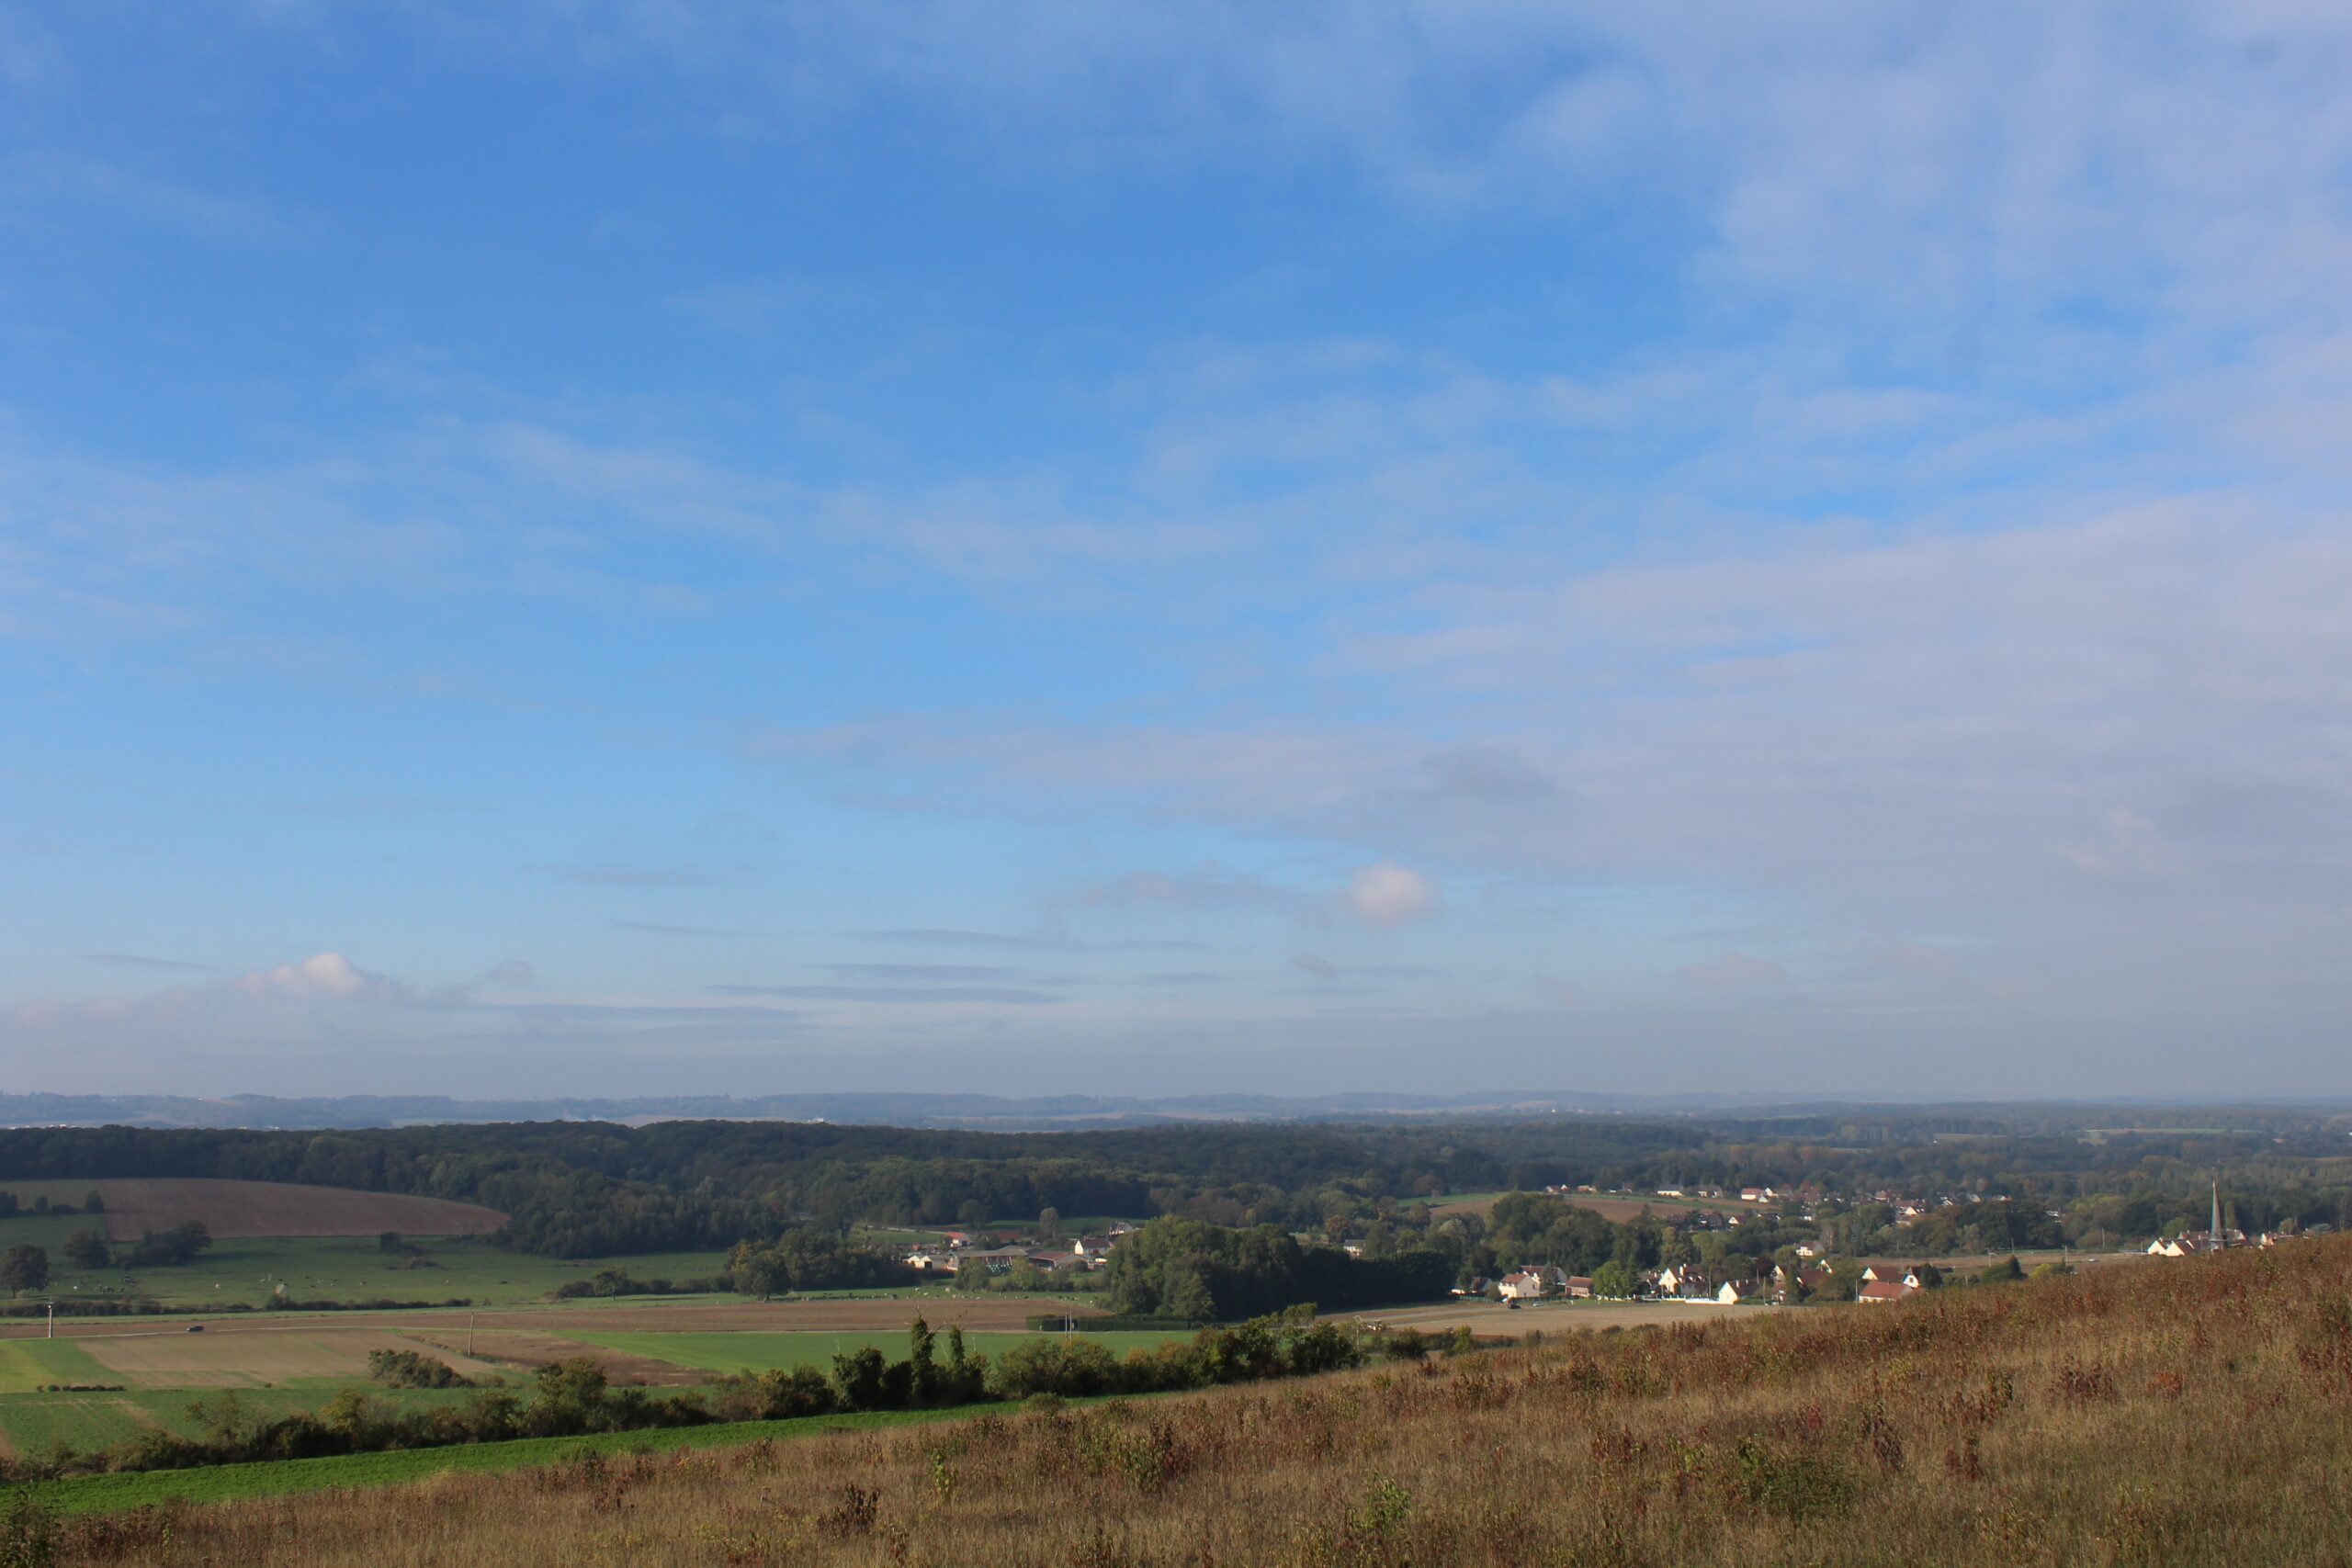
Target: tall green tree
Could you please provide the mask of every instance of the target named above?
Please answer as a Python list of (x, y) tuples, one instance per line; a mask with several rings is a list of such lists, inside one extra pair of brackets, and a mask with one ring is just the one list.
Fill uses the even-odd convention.
[(50, 1262), (46, 1251), (37, 1245), (21, 1244), (10, 1247), (0, 1258), (0, 1287), (13, 1293), (42, 1289), (49, 1282)]
[(1613, 1258), (1597, 1268), (1592, 1277), (1595, 1296), (1611, 1299), (1628, 1299), (1634, 1294), (1636, 1284), (1634, 1273), (1628, 1263)]
[(75, 1231), (70, 1235), (62, 1245), (62, 1250), (69, 1261), (83, 1269), (105, 1269), (112, 1262), (111, 1251), (104, 1234), (93, 1226)]

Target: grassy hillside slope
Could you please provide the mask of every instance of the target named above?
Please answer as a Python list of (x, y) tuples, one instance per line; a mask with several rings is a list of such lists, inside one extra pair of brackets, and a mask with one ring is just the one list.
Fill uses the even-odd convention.
[(148, 1563), (1049, 1563), (1106, 1568), (1207, 1564), (1869, 1564), (2335, 1562), (2352, 1553), (2352, 1238), (2050, 1281), (1943, 1291), (1900, 1305), (1755, 1313), (1291, 1384), (673, 1456), (594, 1459), (555, 1469), (159, 1514), (67, 1522), (59, 1547), (70, 1559)]

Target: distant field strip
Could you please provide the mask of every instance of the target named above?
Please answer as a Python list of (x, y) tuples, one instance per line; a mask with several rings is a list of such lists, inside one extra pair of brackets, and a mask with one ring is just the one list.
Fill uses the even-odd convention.
[(488, 1207), (440, 1199), (279, 1183), (205, 1179), (104, 1179), (92, 1183), (107, 1207), (105, 1221), (111, 1238), (136, 1241), (142, 1230), (165, 1228), (191, 1219), (201, 1222), (215, 1238), (294, 1236), (362, 1236), (390, 1231), (430, 1236), (489, 1234), (503, 1225), (506, 1216)]
[[(832, 1357), (871, 1347), (898, 1360), (909, 1353), (906, 1333), (837, 1334), (797, 1332), (763, 1333), (725, 1333), (595, 1332), (572, 1334), (567, 1337), (635, 1357), (711, 1372), (737, 1373), (800, 1367), (830, 1368)], [(1133, 1349), (1151, 1350), (1182, 1336), (1160, 1332), (1113, 1332), (1076, 1336), (1119, 1357)], [(965, 1337), (968, 1351), (995, 1357), (1023, 1343), (1049, 1336), (974, 1332)], [(944, 1333), (936, 1352), (944, 1358)]]
[[(367, 1380), (368, 1352), (379, 1349), (418, 1349), (414, 1340), (382, 1328), (317, 1325), (265, 1326), (238, 1325), (215, 1327), (199, 1336), (169, 1329), (153, 1334), (94, 1337), (82, 1342), (109, 1375), (94, 1380), (153, 1388), (255, 1387), (311, 1379)], [(431, 1353), (469, 1377), (499, 1378), (498, 1369), (437, 1347)]]

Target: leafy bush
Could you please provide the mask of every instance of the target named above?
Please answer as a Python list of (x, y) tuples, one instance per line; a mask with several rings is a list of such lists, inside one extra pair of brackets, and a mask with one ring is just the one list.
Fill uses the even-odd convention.
[(207, 1228), (200, 1221), (190, 1220), (163, 1231), (146, 1230), (125, 1260), (127, 1266), (136, 1268), (174, 1265), (187, 1262), (210, 1247), (212, 1239)]
[(469, 1387), (472, 1382), (442, 1360), (411, 1350), (389, 1348), (369, 1351), (368, 1360), (370, 1378), (392, 1387), (426, 1389)]

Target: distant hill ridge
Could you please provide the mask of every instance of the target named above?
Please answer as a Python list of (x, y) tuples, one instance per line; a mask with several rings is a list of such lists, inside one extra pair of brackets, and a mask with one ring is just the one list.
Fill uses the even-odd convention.
[(359, 1096), (303, 1098), (238, 1095), (214, 1099), (184, 1096), (0, 1094), (0, 1124), (17, 1126), (118, 1124), (170, 1127), (323, 1129), (440, 1123), (588, 1120), (639, 1124), (666, 1120), (727, 1119), (831, 1122), (914, 1127), (1076, 1128), (1201, 1121), (1356, 1121), (1447, 1116), (1529, 1116), (1559, 1112), (1690, 1111), (1770, 1105), (1768, 1099), (1717, 1095), (1647, 1097), (1491, 1090), (1461, 1096), (1359, 1093), (1291, 1098), (1240, 1093), (1159, 1098), (1068, 1096), (1018, 1098), (977, 1094), (861, 1093), (576, 1099), (463, 1100), (439, 1096)]
[[(1706, 1093), (1647, 1096), (1549, 1090), (1492, 1090), (1452, 1095), (1361, 1092), (1293, 1097), (1244, 1093), (1163, 1097), (1082, 1096), (1006, 1097), (971, 1093), (840, 1092), (769, 1095), (465, 1100), (442, 1096), (322, 1097), (0, 1094), (0, 1127), (128, 1125), (169, 1128), (323, 1129), (576, 1120), (637, 1124), (680, 1120), (823, 1122), (875, 1126), (1017, 1131), (1085, 1130), (1201, 1122), (1374, 1122), (1474, 1118), (1522, 1121), (1555, 1114), (1686, 1116), (1731, 1113), (1749, 1117), (2021, 1111), (2039, 1106), (2123, 1111), (2213, 1103), (2159, 1098), (2112, 1101), (1979, 1100), (1959, 1101), (1823, 1096)], [(2257, 1097), (2242, 1106), (2323, 1108), (2345, 1103), (2328, 1098)]]

